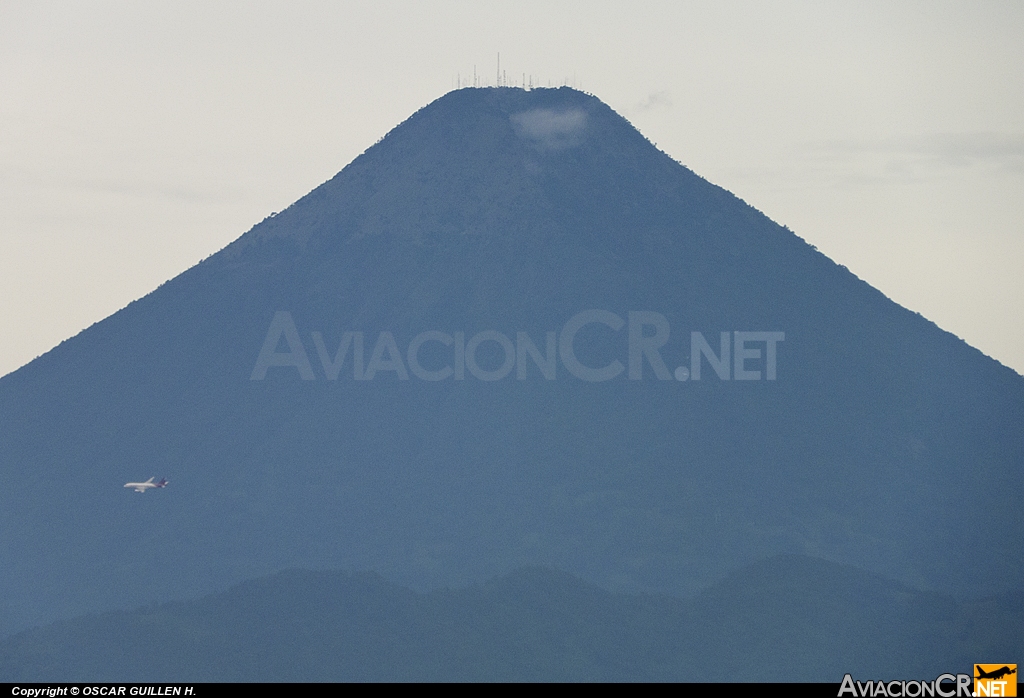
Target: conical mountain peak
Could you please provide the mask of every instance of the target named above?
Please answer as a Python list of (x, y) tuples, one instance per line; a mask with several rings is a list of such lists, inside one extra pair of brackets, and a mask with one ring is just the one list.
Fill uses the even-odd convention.
[[(260, 240), (288, 234), (322, 242), (384, 234), (420, 243), (437, 236), (506, 234), (513, 218), (535, 211), (540, 218), (552, 207), (564, 205), (566, 194), (593, 198), (579, 203), (599, 204), (610, 196), (620, 199), (632, 195), (644, 182), (616, 181), (605, 176), (609, 165), (641, 177), (652, 167), (686, 173), (600, 100), (572, 89), (464, 88), (441, 98), (415, 113), (333, 178), (282, 213), (258, 226), (250, 237)], [(309, 207), (317, 207), (318, 218), (307, 216)]]
[[(681, 282), (695, 295), (735, 296), (742, 286), (750, 302), (763, 306), (766, 285), (788, 287), (795, 278), (822, 278), (839, 269), (807, 244), (720, 188), (712, 185), (662, 153), (625, 120), (596, 98), (572, 89), (467, 88), (450, 93), (418, 111), (331, 179), (278, 215), (255, 227), (220, 255), (235, 265), (301, 264), (305, 274), (325, 277), (316, 283), (319, 295), (335, 295), (343, 305), (385, 272), (397, 279), (390, 292), (375, 308), (355, 311), (361, 317), (386, 313), (388, 308), (412, 308), (412, 314), (428, 312), (418, 279), (430, 278), (434, 310), (462, 294), (460, 290), (473, 285), (482, 306), (511, 308), (541, 288), (557, 309), (519, 308), (512, 313), (565, 313), (577, 306), (613, 300), (625, 287), (594, 268), (617, 269), (645, 282), (629, 291), (632, 296), (677, 298)], [(338, 289), (339, 278), (351, 282)]]
[[(599, 100), (576, 90), (491, 88), (455, 90), (417, 112), (327, 182), (207, 260), (0, 382), (0, 548), (0, 631), (75, 613), (208, 593), (243, 579), (289, 567), (370, 569), (417, 588), (461, 585), (532, 563), (562, 569), (606, 588), (688, 595), (756, 559), (793, 552), (859, 567), (920, 587), (972, 595), (1018, 586), (1024, 566), (1024, 527), (1017, 502), (1024, 485), (1024, 379), (878, 292), (745, 203), (673, 161)], [(132, 498), (122, 484), (165, 475), (171, 486)]]

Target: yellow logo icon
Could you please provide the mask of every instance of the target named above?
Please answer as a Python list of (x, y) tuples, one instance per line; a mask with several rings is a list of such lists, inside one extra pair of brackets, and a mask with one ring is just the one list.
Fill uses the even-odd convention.
[(1017, 697), (1017, 664), (974, 664), (974, 684), (973, 695), (978, 698), (999, 697)]

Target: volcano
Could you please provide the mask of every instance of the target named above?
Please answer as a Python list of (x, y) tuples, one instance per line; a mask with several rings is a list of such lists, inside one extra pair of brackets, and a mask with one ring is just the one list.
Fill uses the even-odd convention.
[[(1024, 378), (888, 298), (785, 228), (670, 158), (597, 98), (571, 89), (470, 88), (451, 92), (411, 116), (329, 181), (172, 281), (0, 380), (0, 634), (70, 615), (213, 593), (237, 582), (291, 567), (369, 570), (417, 590), (471, 584), (528, 564), (562, 569), (610, 591), (689, 595), (760, 559), (790, 553), (852, 566), (925, 590), (973, 597), (1018, 588), (1024, 571), (1024, 522), (1018, 501), (1024, 488)], [(166, 475), (168, 487), (137, 495), (122, 484)]]

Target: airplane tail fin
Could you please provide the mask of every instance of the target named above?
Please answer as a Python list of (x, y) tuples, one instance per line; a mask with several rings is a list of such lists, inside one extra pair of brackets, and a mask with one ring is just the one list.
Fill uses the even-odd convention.
[(156, 486), (161, 488), (166, 487), (169, 483), (167, 479), (166, 478), (162, 478), (157, 484), (156, 482)]

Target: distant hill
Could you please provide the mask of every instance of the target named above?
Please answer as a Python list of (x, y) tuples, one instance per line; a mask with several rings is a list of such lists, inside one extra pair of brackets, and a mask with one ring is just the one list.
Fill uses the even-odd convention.
[(1020, 657), (1024, 648), (1024, 593), (1013, 593), (971, 603), (926, 593), (848, 567), (797, 556), (784, 556), (747, 567), (688, 602), (664, 596), (612, 594), (565, 573), (530, 567), (470, 588), (417, 594), (370, 573), (288, 571), (238, 585), (227, 592), (194, 601), (84, 617), (25, 632), (0, 642), (0, 681), (665, 681), (839, 681), (847, 671), (860, 679), (932, 679), (942, 672), (969, 672), (976, 661)]
[[(206, 260), (0, 381), (0, 636), (54, 619), (200, 596), (289, 567), (373, 570), (416, 591), (471, 585), (523, 566), (554, 567), (616, 592), (691, 595), (756, 560), (791, 553), (838, 561), (923, 589), (973, 597), (1010, 591), (1024, 576), (1024, 437), (1024, 378), (886, 297), (780, 225), (668, 157), (597, 98), (569, 89), (492, 88), (455, 90), (417, 112), (330, 180)], [(169, 488), (137, 495), (122, 484), (167, 476)]]

